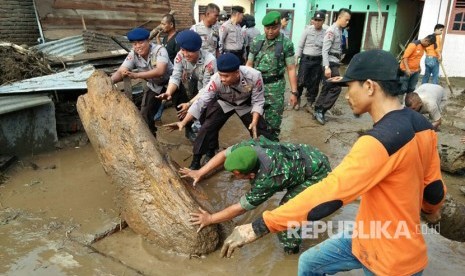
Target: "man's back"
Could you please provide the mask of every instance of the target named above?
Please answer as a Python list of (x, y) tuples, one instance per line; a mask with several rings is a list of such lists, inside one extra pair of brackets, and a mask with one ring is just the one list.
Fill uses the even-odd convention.
[(445, 91), (443, 87), (439, 85), (430, 83), (424, 83), (417, 88), (414, 92), (418, 94), (423, 103), (422, 107), (419, 112), (423, 114), (428, 113), (431, 119), (435, 121), (441, 118), (441, 114), (440, 113), (445, 104), (447, 99)]

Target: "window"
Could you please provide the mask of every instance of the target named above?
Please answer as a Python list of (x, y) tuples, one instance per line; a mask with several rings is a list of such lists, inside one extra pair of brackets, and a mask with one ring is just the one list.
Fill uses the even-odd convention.
[(455, 0), (454, 3), (453, 9), (451, 14), (450, 23), (448, 29), (448, 33), (463, 34), (465, 34), (465, 0)]

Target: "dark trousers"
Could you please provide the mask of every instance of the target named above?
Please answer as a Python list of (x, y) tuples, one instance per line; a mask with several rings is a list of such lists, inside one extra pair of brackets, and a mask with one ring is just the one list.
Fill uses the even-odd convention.
[[(323, 74), (323, 84), (322, 89), (318, 98), (315, 104), (315, 110), (323, 111), (323, 113), (332, 108), (335, 103), (336, 102), (341, 91), (341, 87), (335, 84), (326, 81), (327, 79)], [(336, 63), (330, 63), (331, 77), (340, 76), (339, 69), (340, 65)]]
[[(157, 129), (155, 125), (154, 117), (161, 104), (162, 101), (154, 97), (157, 95), (154, 91), (148, 88), (143, 92), (143, 97), (142, 99), (140, 113), (142, 117), (148, 126), (151, 132), (154, 134), (156, 133)], [(163, 93), (163, 91), (159, 93)]]
[(224, 53), (231, 53), (237, 56), (241, 62), (242, 65), (246, 64), (245, 63), (244, 55), (244, 51), (242, 50), (224, 50)]
[[(193, 155), (201, 155), (205, 154), (209, 151), (216, 150), (219, 148), (219, 132), (223, 126), (232, 115), (236, 113), (235, 110), (225, 113), (223, 111), (217, 100), (214, 100), (208, 104), (200, 119), (202, 125), (194, 142), (193, 149)], [(266, 123), (261, 115), (257, 124), (257, 134), (258, 136), (262, 135), (269, 139), (271, 138), (271, 133), (268, 132)], [(247, 130), (253, 118), (251, 113), (248, 113), (240, 117), (240, 118)], [(249, 130), (251, 137), (253, 133)]]
[(300, 60), (298, 72), (298, 87), (299, 99), (302, 95), (304, 86), (307, 90), (307, 95), (306, 93), (308, 103), (313, 103), (318, 95), (319, 85), (321, 81), (323, 73), (321, 64), (322, 58), (321, 56), (313, 56), (303, 55)]

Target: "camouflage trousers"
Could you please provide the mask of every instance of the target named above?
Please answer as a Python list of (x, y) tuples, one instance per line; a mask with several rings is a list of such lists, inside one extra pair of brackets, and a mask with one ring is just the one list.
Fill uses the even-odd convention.
[(280, 127), (281, 125), (284, 108), (285, 81), (283, 77), (281, 80), (275, 82), (269, 83), (264, 84), (265, 95), (264, 118), (268, 126), (269, 132), (271, 133), (272, 141), (279, 141)]
[[(300, 193), (307, 188), (317, 183), (323, 179), (331, 172), (331, 168), (327, 156), (322, 153), (318, 150), (305, 146), (301, 148), (304, 154), (308, 156), (307, 160), (312, 160), (307, 162), (306, 163), (306, 168), (310, 169), (311, 173), (310, 175), (307, 175), (304, 182), (288, 188), (286, 193), (280, 201), (280, 205), (282, 205), (299, 194)], [(299, 248), (302, 242), (301, 235), (301, 230), (297, 231), (299, 237), (288, 236), (288, 231), (283, 231), (278, 233), (278, 238), (285, 251)]]

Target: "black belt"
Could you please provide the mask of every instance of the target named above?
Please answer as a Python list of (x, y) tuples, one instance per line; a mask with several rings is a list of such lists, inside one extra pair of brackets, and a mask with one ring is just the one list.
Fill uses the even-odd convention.
[(303, 60), (322, 60), (322, 56), (321, 55), (319, 56), (315, 56), (307, 55), (303, 54), (302, 57)]
[(335, 53), (329, 52), (328, 54), (335, 57), (339, 59), (341, 58), (341, 54), (339, 53)]
[(283, 79), (283, 76), (269, 76), (267, 77), (263, 77), (263, 82), (266, 83), (273, 83)]
[(250, 96), (247, 100), (240, 104), (237, 104), (226, 99), (221, 97), (218, 93), (217, 95), (217, 99), (220, 100), (221, 100), (236, 107), (239, 106), (251, 106), (251, 98)]
[(243, 54), (244, 51), (242, 50), (224, 50), (225, 53), (241, 54)]

